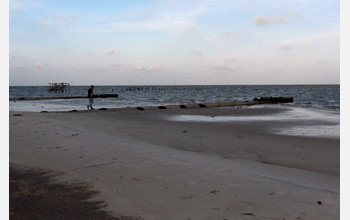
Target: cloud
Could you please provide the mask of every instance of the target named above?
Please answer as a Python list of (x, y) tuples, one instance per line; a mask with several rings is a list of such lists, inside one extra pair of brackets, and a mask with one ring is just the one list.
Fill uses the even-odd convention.
[(236, 70), (237, 68), (237, 67), (231, 64), (223, 62), (219, 62), (215, 64), (214, 64), (212, 68), (218, 70), (230, 70), (228, 71)]
[(141, 20), (148, 20), (153, 18), (153, 15), (150, 13), (145, 12), (141, 14), (140, 17)]
[(163, 71), (167, 69), (162, 67), (161, 67), (157, 65), (152, 65), (148, 66), (140, 66), (136, 67), (136, 70), (143, 71)]
[(12, 12), (20, 12), (32, 10), (46, 10), (51, 9), (53, 8), (47, 5), (42, 1), (30, 0), (10, 0), (9, 3), (9, 11)]
[[(71, 23), (79, 18), (76, 14), (59, 14), (61, 15), (52, 16), (47, 18), (43, 18), (41, 22), (42, 24), (50, 26), (53, 25), (59, 25), (67, 23)], [(66, 26), (63, 27), (66, 28)]]
[(10, 2), (9, 0), (9, 7), (10, 11), (20, 11), (25, 9), (26, 7), (27, 6), (23, 3), (19, 1), (15, 0), (11, 0)]
[(109, 51), (109, 53), (108, 51), (106, 55), (109, 56), (113, 56), (119, 54), (119, 52), (118, 52), (113, 49)]
[(320, 55), (324, 53), (332, 48), (332, 50), (334, 49), (338, 50), (339, 48), (339, 31), (335, 30), (337, 31), (331, 31), (309, 34), (311, 35), (300, 36), (293, 38), (280, 42), (278, 46), (279, 50), (289, 50), (293, 49), (298, 50), (305, 50), (306, 53), (308, 51), (313, 54), (316, 51), (322, 51), (324, 52), (317, 54)]
[(109, 26), (112, 30), (123, 31), (181, 31), (191, 28), (189, 29), (196, 27), (197, 25), (193, 22), (188, 20), (178, 19), (164, 19), (160, 20), (135, 21), (125, 22), (120, 22), (110, 23)]
[(283, 43), (278, 46), (280, 50), (287, 51), (285, 50), (289, 50), (296, 47), (296, 45), (292, 43)]
[(280, 16), (276, 16), (275, 18), (269, 18), (263, 15), (259, 15), (254, 18), (254, 23), (259, 26), (268, 25), (277, 23), (281, 23), (285, 22), (285, 21), (284, 17)]
[(13, 56), (13, 55), (9, 57), (9, 65), (11, 69), (17, 69), (15, 68), (26, 69), (31, 69), (40, 68), (46, 66), (46, 64), (45, 63), (41, 61), (37, 61), (31, 58), (28, 58), (24, 56)]
[[(169, 32), (181, 32), (194, 29), (198, 29), (200, 27), (200, 23), (197, 17), (201, 15), (206, 11), (201, 8), (199, 9), (192, 9), (177, 10), (166, 5), (165, 9), (158, 11), (158, 7), (151, 12), (150, 11), (136, 12), (127, 12), (125, 17), (116, 19), (112, 17), (108, 18), (98, 27), (94, 26), (87, 29), (89, 32), (89, 30), (97, 32), (101, 31), (102, 32), (126, 31), (133, 32), (143, 32), (141, 31), (150, 32), (154, 31)], [(135, 14), (139, 14), (139, 16), (135, 16)]]
[(224, 39), (230, 39), (234, 36), (233, 31), (226, 31), (221, 33), (220, 32), (220, 37)]
[(61, 15), (57, 16), (57, 19), (61, 21), (66, 21), (78, 19), (78, 16), (75, 14), (71, 14), (69, 15)]
[(195, 56), (202, 56), (204, 53), (201, 51), (193, 51), (191, 54)]
[(40, 68), (45, 66), (45, 63), (41, 62), (36, 62), (35, 64), (35, 68), (36, 67)]

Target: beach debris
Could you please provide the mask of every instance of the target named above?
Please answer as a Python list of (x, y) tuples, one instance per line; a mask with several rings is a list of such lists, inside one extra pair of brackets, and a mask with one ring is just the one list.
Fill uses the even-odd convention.
[(106, 108), (101, 108), (98, 110), (109, 110)]
[(302, 148), (306, 148), (304, 146), (296, 145), (294, 145), (294, 147)]
[(188, 108), (184, 105), (181, 105), (178, 107), (183, 108)]
[(80, 134), (72, 134), (72, 136), (78, 136)]
[(276, 193), (272, 192), (268, 195), (274, 195)]
[(241, 215), (254, 216), (256, 216), (252, 213), (241, 213)]
[(51, 124), (53, 122), (49, 121), (41, 121), (39, 122), (40, 124), (44, 123)]
[(79, 112), (76, 110), (71, 110), (68, 112)]
[(144, 108), (140, 107), (136, 107), (137, 110), (144, 110)]
[(182, 199), (186, 200), (187, 199), (191, 199), (195, 197), (192, 195), (187, 195)]
[(158, 106), (158, 109), (166, 109), (166, 107), (164, 106)]
[(322, 202), (320, 201), (318, 201), (317, 204), (322, 205)]
[(78, 170), (88, 168), (94, 168), (103, 169), (105, 166), (110, 165), (115, 163), (117, 162), (111, 162), (107, 163), (95, 164), (82, 167), (78, 167), (73, 169), (74, 170)]
[(214, 195), (219, 192), (221, 191), (218, 190), (214, 190), (210, 192), (210, 194), (214, 194)]
[(40, 113), (48, 113), (48, 111), (40, 111)]
[(186, 133), (189, 131), (184, 130), (181, 132)]
[(14, 114), (11, 116), (24, 116), (21, 114)]
[(204, 104), (198, 104), (200, 108), (205, 108), (208, 107)]
[(273, 166), (273, 163), (266, 161), (260, 161), (263, 163), (268, 164), (272, 164)]

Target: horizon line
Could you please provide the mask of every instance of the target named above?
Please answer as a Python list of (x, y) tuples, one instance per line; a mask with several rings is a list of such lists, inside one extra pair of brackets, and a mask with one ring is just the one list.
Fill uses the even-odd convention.
[[(99, 86), (136, 86), (162, 86), (292, 86), (301, 85), (299, 86), (306, 85), (304, 86), (311, 85), (339, 85), (340, 87), (340, 83), (317, 83), (313, 84), (307, 83), (300, 83), (295, 84), (163, 84), (165, 85), (159, 84), (129, 84), (121, 85), (101, 84), (68, 84), (71, 86), (92, 86), (90, 85)], [(26, 87), (31, 86), (35, 87), (44, 86), (49, 86), (49, 82), (47, 85), (9, 85), (9, 87)]]

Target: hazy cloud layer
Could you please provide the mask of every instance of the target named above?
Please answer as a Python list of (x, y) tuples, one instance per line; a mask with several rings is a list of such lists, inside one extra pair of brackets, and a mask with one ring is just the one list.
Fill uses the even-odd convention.
[(339, 11), (339, 1), (287, 1), (282, 0), (246, 1), (188, 1), (184, 0), (174, 1), (147, 1), (143, 2), (127, 1), (90, 1), (10, 0), (9, 37), (10, 85), (34, 85), (38, 83), (44, 85), (53, 81), (64, 81), (73, 84), (199, 84), (216, 84), (323, 83), (339, 83), (340, 38)]

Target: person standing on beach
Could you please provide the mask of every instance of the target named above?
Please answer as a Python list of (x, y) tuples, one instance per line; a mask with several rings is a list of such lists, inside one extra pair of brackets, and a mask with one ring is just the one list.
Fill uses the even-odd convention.
[(92, 84), (91, 86), (88, 90), (88, 95), (89, 105), (88, 103), (87, 108), (93, 110), (94, 108), (92, 106), (94, 102), (93, 99), (93, 91), (94, 87)]

